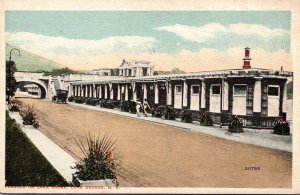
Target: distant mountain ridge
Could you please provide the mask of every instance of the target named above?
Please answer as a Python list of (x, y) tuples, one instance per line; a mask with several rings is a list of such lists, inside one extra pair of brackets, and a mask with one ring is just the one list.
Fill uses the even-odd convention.
[(41, 71), (50, 71), (54, 69), (57, 69), (65, 67), (64, 65), (55, 62), (45, 58), (32, 53), (19, 48), (8, 44), (6, 46), (6, 60), (9, 60), (9, 53), (11, 49), (16, 48), (20, 50), (21, 54), (20, 58), (17, 51), (13, 51), (12, 55), (12, 59), (16, 64), (18, 71), (36, 71), (34, 72)]

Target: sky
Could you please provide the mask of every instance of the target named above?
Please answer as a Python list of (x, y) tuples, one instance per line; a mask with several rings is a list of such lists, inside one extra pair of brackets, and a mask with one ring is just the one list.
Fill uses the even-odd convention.
[(7, 11), (5, 15), (5, 22), (6, 42), (12, 45), (65, 65), (72, 69), (87, 70), (102, 68), (117, 68), (123, 60), (148, 60), (155, 66), (155, 70), (170, 70), (175, 67), (188, 72), (193, 72), (234, 68), (240, 68), (243, 62), (244, 48), (251, 47), (252, 67), (278, 69), (283, 66), (285, 70), (292, 70), (292, 64), (290, 46), (291, 13), (287, 11), (263, 11), (259, 12), (253, 11), (229, 11), (223, 12), (211, 11), (88, 11)]

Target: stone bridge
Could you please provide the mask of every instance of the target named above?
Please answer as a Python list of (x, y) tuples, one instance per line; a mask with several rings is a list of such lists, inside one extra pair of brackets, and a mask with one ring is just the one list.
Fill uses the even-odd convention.
[[(54, 95), (56, 95), (56, 90), (59, 89), (64, 89), (69, 90), (70, 82), (81, 81), (95, 81), (101, 79), (103, 79), (103, 76), (98, 75), (80, 74), (72, 74), (57, 76), (47, 76), (42, 72), (26, 72), (20, 71), (15, 73), (14, 75), (18, 84), (35, 84), (40, 88), (41, 92), (41, 98), (45, 98), (49, 100), (51, 100)], [(108, 79), (114, 77), (112, 76), (107, 76), (104, 78)]]
[(22, 84), (35, 84), (40, 88), (41, 92), (41, 98), (44, 98), (51, 99), (52, 97), (50, 92), (51, 90), (52, 77), (50, 76), (44, 76), (44, 73), (30, 72), (16, 72), (14, 75), (17, 82), (17, 83)]

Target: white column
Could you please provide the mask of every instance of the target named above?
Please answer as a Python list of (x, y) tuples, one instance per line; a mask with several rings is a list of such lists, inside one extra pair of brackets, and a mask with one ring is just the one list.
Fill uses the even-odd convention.
[(103, 99), (101, 98), (103, 98), (102, 95), (102, 85), (99, 85), (99, 98)]
[(104, 87), (105, 93), (104, 95), (106, 96), (103, 98), (107, 99), (107, 86), (106, 83)]
[(187, 107), (187, 97), (188, 89), (187, 85), (186, 80), (184, 80), (183, 85), (183, 97), (182, 95), (183, 101), (183, 107)]
[(117, 96), (117, 100), (121, 100), (121, 95), (120, 84), (118, 84), (118, 89)]
[(147, 87), (146, 83), (143, 83), (143, 99), (145, 99), (146, 98), (147, 100)]
[(113, 85), (111, 85), (110, 92), (110, 99), (113, 100), (113, 94), (114, 96), (113, 89)]
[(85, 97), (88, 97), (88, 85), (85, 85)]
[(90, 97), (93, 97), (93, 86), (91, 85), (89, 85), (90, 91), (89, 90), (90, 94)]
[(159, 103), (159, 93), (158, 95), (159, 91), (158, 89), (158, 85), (157, 81), (154, 85), (155, 91), (155, 98), (154, 103), (157, 104)]
[(125, 87), (125, 101), (128, 101), (128, 84), (126, 82)]
[(222, 82), (222, 110), (228, 110), (228, 106), (229, 100), (228, 102), (229, 88), (228, 83), (223, 77)]
[(167, 89), (166, 92), (167, 90), (167, 105), (172, 105), (172, 86), (171, 82), (168, 82), (167, 87), (166, 85)]
[(261, 100), (262, 96), (261, 91), (261, 81), (262, 77), (255, 77), (256, 80), (254, 85), (253, 98), (253, 112), (261, 112)]
[(204, 79), (202, 79), (201, 90), (201, 108), (206, 108), (206, 85), (204, 81)]
[(138, 100), (137, 99), (136, 88), (136, 84), (134, 81), (132, 84), (133, 100), (134, 101)]

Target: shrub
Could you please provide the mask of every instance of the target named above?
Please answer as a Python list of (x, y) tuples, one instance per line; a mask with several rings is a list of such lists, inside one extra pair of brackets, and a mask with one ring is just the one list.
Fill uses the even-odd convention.
[(86, 104), (89, 105), (90, 105), (94, 106), (99, 105), (99, 99), (95, 98), (89, 98), (86, 100)]
[(186, 109), (181, 113), (181, 121), (187, 123), (192, 123), (193, 119), (192, 117), (192, 113)]
[(35, 110), (34, 106), (23, 105), (20, 111), (20, 116), (21, 116), (23, 120), (23, 124), (26, 125), (32, 125), (36, 128), (38, 128), (40, 124), (39, 123), (36, 108)]
[(176, 116), (176, 114), (173, 108), (169, 106), (167, 106), (164, 112), (164, 115), (165, 119), (170, 120), (175, 120)]
[(200, 125), (205, 126), (211, 126), (213, 125), (213, 121), (211, 117), (208, 113), (204, 112), (205, 113), (201, 113), (200, 118)]
[(75, 104), (76, 103), (82, 104), (85, 103), (86, 99), (85, 97), (74, 97)]
[(10, 118), (8, 112), (6, 112), (6, 117), (5, 150), (5, 174), (6, 186), (68, 186), (68, 183), (64, 179), (52, 166), (40, 152), (32, 143), (22, 131), (19, 126), (15, 121), (16, 120)]
[(237, 117), (239, 116), (233, 116), (230, 122), (229, 123), (228, 128), (229, 132), (233, 132), (238, 133), (243, 132), (243, 125), (242, 120)]
[(112, 138), (106, 134), (100, 138), (100, 133), (96, 135), (95, 131), (93, 132), (89, 132), (85, 137), (86, 139), (87, 147), (84, 146), (83, 142), (74, 138), (76, 143), (84, 155), (84, 156), (80, 161), (75, 163), (74, 169), (76, 169), (75, 176), (84, 181), (89, 180), (114, 179), (116, 182), (117, 178), (116, 170), (117, 166), (116, 160), (114, 157), (113, 153), (116, 147), (115, 146), (116, 140), (112, 140)]
[(281, 118), (277, 118), (276, 120), (275, 118), (274, 125), (274, 132), (275, 134), (284, 135), (290, 135), (290, 128), (288, 122), (287, 122)]
[(156, 108), (153, 108), (152, 111), (152, 116), (154, 117), (161, 118), (163, 115), (165, 107), (161, 106), (160, 106)]
[(132, 101), (125, 101), (121, 103), (121, 110), (126, 112), (135, 113), (136, 113), (136, 102)]
[(70, 102), (73, 102), (75, 98), (76, 97), (72, 96), (68, 98), (69, 103)]
[(14, 99), (10, 101), (10, 103), (9, 110), (13, 112), (19, 112), (21, 108), (22, 104), (22, 102), (18, 100)]
[(102, 99), (104, 100), (100, 100), (100, 105), (99, 103), (100, 107), (104, 108), (113, 109), (115, 107), (112, 101), (110, 100), (106, 100)]

